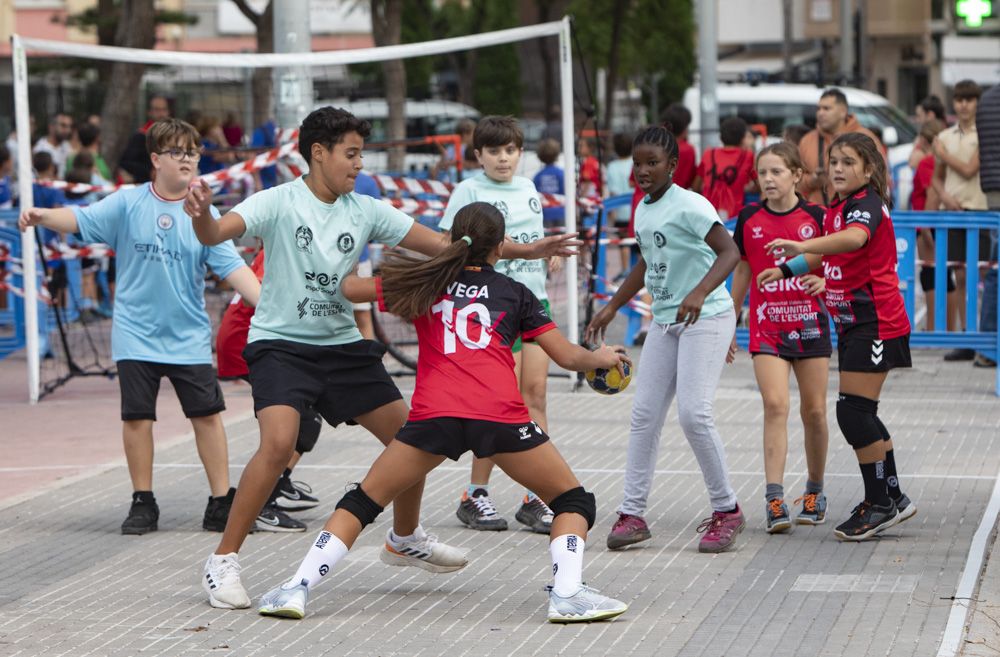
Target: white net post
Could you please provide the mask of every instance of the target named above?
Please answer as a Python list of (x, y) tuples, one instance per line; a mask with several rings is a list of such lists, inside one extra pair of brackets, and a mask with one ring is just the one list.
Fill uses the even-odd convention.
[[(18, 138), (18, 175), (20, 206), (22, 212), (33, 207), (31, 135), (29, 117), (27, 67), (25, 51), (20, 38), (15, 34), (12, 38), (12, 59), (14, 83), (15, 117), (15, 127)], [(29, 401), (32, 405), (38, 402), (40, 391), (40, 370), (38, 304), (35, 233), (34, 227), (28, 227), (22, 234), (21, 243), (24, 298), (25, 336)]]
[[(565, 216), (566, 230), (570, 233), (575, 233), (577, 229), (576, 174), (573, 104), (573, 72), (571, 46), (571, 23), (569, 17), (563, 17), (559, 34), (560, 56), (560, 76), (562, 135), (564, 159), (565, 193)], [(569, 258), (566, 266), (567, 302), (567, 337), (571, 343), (579, 343), (579, 299), (578, 266), (577, 255)]]

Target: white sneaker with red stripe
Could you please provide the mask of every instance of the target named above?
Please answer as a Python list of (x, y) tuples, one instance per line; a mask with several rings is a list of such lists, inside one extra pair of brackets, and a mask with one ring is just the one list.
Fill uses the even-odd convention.
[(413, 566), (435, 573), (448, 573), (462, 569), (467, 565), (468, 560), (464, 551), (440, 542), (436, 536), (425, 532), (418, 525), (411, 540), (401, 542), (394, 539), (391, 529), (388, 531), (384, 547), (380, 554), (380, 561), (393, 566)]

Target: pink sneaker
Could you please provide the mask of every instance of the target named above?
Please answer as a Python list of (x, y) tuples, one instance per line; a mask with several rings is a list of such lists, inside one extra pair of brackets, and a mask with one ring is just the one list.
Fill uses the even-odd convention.
[(644, 519), (638, 516), (619, 513), (619, 517), (607, 538), (607, 548), (615, 550), (650, 539), (651, 533)]
[(735, 547), (737, 535), (744, 529), (746, 522), (741, 508), (737, 505), (736, 510), (730, 513), (714, 512), (711, 517), (706, 519), (698, 526), (697, 531), (704, 534), (699, 543), (699, 552), (708, 553), (717, 553), (729, 550)]

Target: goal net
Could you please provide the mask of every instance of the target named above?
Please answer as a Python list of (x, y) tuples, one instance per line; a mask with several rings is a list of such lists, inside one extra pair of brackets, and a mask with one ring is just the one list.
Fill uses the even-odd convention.
[[(87, 204), (122, 187), (148, 179), (148, 154), (143, 169), (131, 149), (145, 122), (163, 109), (195, 126), (203, 138), (199, 172), (214, 189), (216, 206), (223, 213), (251, 194), (308, 172), (306, 162), (297, 151), (297, 123), (313, 108), (330, 105), (346, 109), (373, 125), (364, 154), (366, 186), (356, 191), (376, 195), (428, 226), (436, 228), (455, 183), (472, 174), (477, 165), (465, 135), (482, 115), (511, 114), (519, 117), (527, 139), (517, 174), (531, 177), (542, 167), (535, 151), (541, 138), (554, 135), (563, 145), (559, 162), (565, 171), (565, 195), (540, 194), (543, 207), (563, 207), (565, 231), (577, 230), (576, 194), (570, 21), (566, 20), (448, 39), (377, 48), (286, 54), (226, 54), (127, 49), (12, 37), (16, 134), (29, 135), (31, 118), (41, 128), (34, 142), (58, 113), (67, 115), (76, 123), (72, 149), (100, 153), (101, 158), (75, 155), (73, 163), (60, 165), (55, 176), (36, 177), (32, 169), (32, 140), (17, 141), (18, 186), (22, 209), (53, 200), (38, 188), (58, 193), (57, 204)], [(105, 245), (87, 244), (30, 228), (22, 234), (17, 266), (23, 274), (23, 319), (30, 400), (79, 374), (114, 374), (110, 353), (110, 328), (114, 302), (114, 253)], [(540, 44), (552, 53), (551, 75), (509, 70), (511, 89), (520, 89), (526, 78), (549, 80), (543, 97), (553, 100), (551, 107), (520, 108), (520, 90), (516, 100), (478, 92), (468, 79), (495, 49), (508, 48), (517, 61), (517, 46), (527, 43), (533, 47), (527, 61), (536, 61)], [(579, 336), (580, 298), (576, 262), (570, 261), (562, 273), (549, 275), (550, 297), (557, 320), (574, 342)], [(409, 326), (374, 311), (361, 311), (373, 315), (375, 328), (403, 369), (415, 362), (415, 346)], [(390, 123), (383, 62), (403, 61), (408, 76), (403, 129)], [(232, 294), (214, 277), (206, 285), (206, 311), (216, 326)], [(302, 94), (297, 119), (280, 126), (278, 107), (287, 104), (289, 94)], [(126, 100), (114, 95), (112, 80), (136, 79)], [(248, 261), (260, 246), (250, 237), (238, 241)], [(100, 123), (97, 145), (82, 143), (93, 131), (83, 125)], [(377, 268), (383, 250), (371, 244), (369, 262)], [(558, 107), (557, 122), (543, 119)]]

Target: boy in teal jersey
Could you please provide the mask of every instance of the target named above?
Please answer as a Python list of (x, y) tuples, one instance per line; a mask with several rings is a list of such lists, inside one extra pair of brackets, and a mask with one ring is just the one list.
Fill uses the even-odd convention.
[[(462, 182), (454, 189), (438, 229), (450, 232), (456, 213), (471, 202), (484, 201), (496, 206), (504, 215), (506, 233), (515, 243), (528, 244), (544, 238), (543, 215), (538, 191), (530, 179), (514, 175), (523, 151), (523, 131), (512, 117), (487, 116), (478, 123), (473, 134), (473, 146), (483, 171)], [(533, 343), (522, 344), (519, 337), (512, 349), (521, 393), (532, 418), (544, 431), (548, 431), (546, 413), (546, 393), (549, 359), (543, 350)], [(456, 515), (464, 524), (472, 529), (500, 531), (507, 529), (507, 521), (499, 515), (488, 493), (488, 484), (493, 462), (487, 458), (474, 458), (469, 486), (462, 496)], [(551, 315), (546, 287), (547, 267), (543, 260), (504, 259), (497, 262), (496, 271), (524, 284), (536, 296)], [(515, 517), (537, 533), (549, 533), (553, 516), (546, 504), (531, 492), (527, 492)], [(553, 272), (561, 268), (561, 258), (550, 262)]]
[[(251, 603), (240, 580), (237, 554), (257, 515), (290, 458), (296, 442), (300, 413), (310, 405), (330, 423), (357, 422), (387, 445), (406, 421), (408, 408), (382, 364), (383, 346), (361, 338), (349, 303), (338, 286), (357, 264), (363, 245), (372, 240), (434, 256), (451, 243), (383, 202), (354, 193), (355, 180), (362, 167), (362, 150), (371, 126), (343, 110), (326, 107), (311, 112), (299, 129), (299, 151), (309, 160), (310, 174), (254, 195), (215, 222), (208, 212), (212, 194), (206, 185), (192, 188), (185, 206), (201, 243), (214, 244), (248, 233), (263, 238), (265, 253), (264, 289), (253, 319), (244, 356), (249, 367), (255, 408), (260, 426), (260, 447), (246, 466), (222, 540), (205, 565), (202, 583), (212, 605), (221, 608), (247, 608)], [(452, 572), (465, 566), (466, 555), (426, 534), (418, 525), (423, 480), (394, 501), (394, 521), (380, 558), (389, 565), (416, 566), (432, 572)], [(528, 258), (572, 253), (567, 247), (579, 244), (563, 236), (525, 245), (512, 245), (515, 255)]]
[[(198, 131), (183, 121), (171, 119), (154, 123), (146, 134), (147, 146), (156, 174), (155, 182), (116, 192), (92, 206), (25, 210), (20, 217), (21, 226), (36, 225), (76, 235), (85, 242), (107, 242), (116, 252), (118, 272), (112, 331), (112, 355), (117, 364), (121, 396), (124, 447), (134, 490), (131, 511), (122, 526), (123, 534), (143, 534), (157, 529), (159, 510), (152, 492), (153, 438), (157, 394), (162, 376), (170, 378), (186, 416), (192, 421), (199, 453), (212, 491), (202, 524), (206, 530), (223, 531), (235, 491), (229, 487), (227, 442), (220, 412), (226, 407), (212, 366), (211, 325), (204, 304), (204, 279), (208, 268), (238, 291), (251, 305), (256, 303), (261, 288), (255, 276), (229, 241), (207, 249), (199, 242), (183, 210), (183, 201), (198, 168)], [(219, 213), (210, 205), (205, 211), (211, 222)]]

